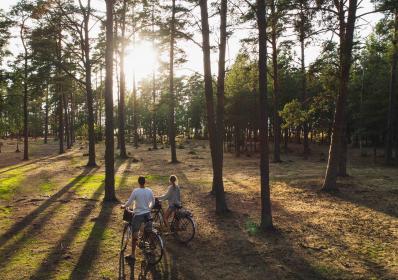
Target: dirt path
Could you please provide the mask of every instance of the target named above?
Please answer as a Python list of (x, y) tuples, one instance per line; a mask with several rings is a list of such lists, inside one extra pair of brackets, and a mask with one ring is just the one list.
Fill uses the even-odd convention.
[[(227, 153), (225, 160), (225, 185), (229, 207), (233, 211), (225, 217), (219, 217), (214, 214), (214, 198), (210, 196), (211, 174), (209, 152), (205, 142), (185, 143), (185, 149), (178, 149), (178, 155), (182, 163), (175, 165), (168, 164), (169, 150), (163, 149), (149, 152), (147, 146), (129, 150), (139, 161), (116, 161), (117, 196), (122, 200), (126, 200), (139, 174), (147, 175), (150, 186), (158, 196), (165, 190), (168, 176), (175, 173), (179, 178), (185, 206), (193, 211), (198, 227), (198, 233), (193, 242), (186, 246), (181, 246), (170, 237), (166, 238), (166, 256), (156, 268), (156, 276), (161, 279), (398, 279), (398, 274), (398, 171), (392, 169), (362, 165), (350, 165), (349, 173), (354, 176), (341, 180), (341, 191), (335, 195), (324, 194), (317, 191), (320, 185), (325, 163), (319, 162), (315, 155), (312, 160), (302, 161), (299, 156), (289, 155), (282, 164), (271, 164), (273, 212), (276, 231), (262, 234), (258, 228), (260, 208), (259, 194), (258, 159), (255, 155), (236, 158)], [(117, 279), (118, 250), (122, 227), (121, 212), (117, 204), (103, 204), (103, 149), (99, 147), (98, 168), (88, 169), (83, 167), (87, 158), (83, 156), (84, 149), (76, 148), (63, 156), (42, 155), (30, 162), (6, 167), (0, 170), (0, 279)], [(134, 271), (136, 278), (141, 268), (138, 261)], [(56, 143), (47, 149), (56, 151)]]

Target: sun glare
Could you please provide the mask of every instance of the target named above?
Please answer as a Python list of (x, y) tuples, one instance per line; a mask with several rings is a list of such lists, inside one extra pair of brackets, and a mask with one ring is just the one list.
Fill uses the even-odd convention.
[(152, 46), (152, 43), (147, 41), (142, 41), (136, 44), (135, 48), (131, 45), (126, 48), (125, 66), (124, 68), (125, 70), (127, 87), (131, 89), (133, 81), (133, 71), (135, 70), (136, 83), (147, 77), (152, 74), (152, 72), (157, 70), (159, 64), (158, 61), (158, 55), (156, 51)]

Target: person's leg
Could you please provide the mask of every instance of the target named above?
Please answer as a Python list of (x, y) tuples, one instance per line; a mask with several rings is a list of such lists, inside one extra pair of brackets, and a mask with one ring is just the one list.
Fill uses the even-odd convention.
[(132, 240), (131, 247), (132, 251), (131, 255), (127, 256), (126, 257), (126, 258), (129, 262), (133, 264), (135, 261), (135, 254), (137, 243), (139, 230), (141, 225), (143, 221), (143, 219), (142, 215), (136, 215), (133, 217), (132, 224)]

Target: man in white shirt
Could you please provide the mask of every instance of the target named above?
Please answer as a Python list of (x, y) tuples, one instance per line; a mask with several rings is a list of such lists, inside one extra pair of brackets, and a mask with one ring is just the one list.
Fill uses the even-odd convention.
[(139, 230), (142, 224), (149, 220), (151, 218), (150, 213), (155, 201), (153, 193), (151, 189), (145, 187), (145, 177), (139, 176), (138, 180), (139, 188), (135, 188), (131, 194), (127, 202), (120, 207), (123, 209), (130, 206), (134, 202), (132, 224), (133, 237), (132, 238), (132, 254), (125, 259), (130, 263), (135, 263), (135, 252), (138, 235)]

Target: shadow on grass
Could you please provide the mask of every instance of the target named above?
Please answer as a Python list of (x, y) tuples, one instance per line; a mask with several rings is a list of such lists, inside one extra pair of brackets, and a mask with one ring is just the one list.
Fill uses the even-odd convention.
[[(95, 223), (86, 242), (79, 258), (71, 274), (70, 279), (86, 279), (92, 267), (100, 252), (100, 248), (105, 231), (112, 215), (113, 209), (119, 204), (110, 202), (104, 203), (103, 201), (102, 205), (101, 210), (98, 216), (95, 220)], [(120, 182), (120, 186), (124, 185), (127, 181), (128, 172), (124, 172)], [(127, 171), (130, 169), (132, 160), (127, 158), (128, 162), (125, 171)], [(115, 173), (117, 172), (118, 168), (116, 168)]]
[[(45, 260), (30, 279), (52, 279), (57, 267), (64, 258), (72, 242), (74, 241), (89, 217), (95, 208), (98, 202), (97, 202), (104, 192), (104, 182), (97, 187), (97, 188), (91, 197), (87, 201), (87, 202), (76, 216), (76, 218), (69, 227), (65, 233), (47, 256)], [(109, 219), (105, 219), (104, 215), (109, 215), (112, 211), (108, 204), (104, 203), (99, 215), (96, 219), (96, 222), (86, 243), (85, 248), (87, 247), (87, 243), (90, 242), (90, 238), (98, 239), (98, 245), (101, 240), (102, 234), (105, 229)], [(92, 252), (88, 258), (86, 254), (84, 255), (85, 261), (91, 262), (94, 257)], [(102, 231), (98, 231), (98, 223), (101, 223), (103, 227)], [(74, 277), (73, 272), (71, 279), (86, 279), (84, 278)], [(121, 164), (120, 162), (115, 169), (115, 173), (116, 173)], [(83, 252), (79, 260), (83, 260), (82, 255), (86, 253), (84, 248)], [(92, 249), (93, 251), (98, 250), (98, 246)]]
[[(51, 206), (53, 206), (55, 202), (71, 189), (73, 187), (78, 184), (83, 184), (87, 179), (87, 175), (98, 169), (96, 168), (85, 168), (83, 172), (66, 185), (44, 202), (41, 205), (31, 212), (20, 221), (16, 223), (0, 237), (0, 247), (4, 245), (8, 240), (30, 225), (31, 225), (34, 220), (38, 226), (37, 226), (32, 230), (27, 233), (11, 245), (6, 248), (4, 248), (0, 251), (1, 255), (7, 255), (12, 252), (17, 250), (28, 238), (38, 232), (49, 219), (60, 205), (55, 205), (52, 210), (41, 216), (39, 215)], [(66, 199), (71, 198), (73, 194), (69, 192), (65, 198)], [(4, 262), (0, 260), (0, 265)]]
[[(16, 170), (16, 169), (28, 166), (42, 161), (51, 159), (56, 158), (61, 156), (62, 157), (64, 155), (60, 155), (56, 154), (58, 155), (52, 155), (44, 157), (42, 157), (38, 159), (29, 161), (29, 162), (22, 164), (16, 164), (10, 165), (13, 167), (8, 167), (10, 168), (4, 167), (0, 168), (0, 174), (6, 173), (10, 171)], [(2, 170), (5, 168), (7, 168), (8, 169)], [(15, 165), (17, 166), (14, 166)]]
[(365, 207), (390, 216), (394, 218), (398, 218), (398, 184), (395, 188), (387, 189), (382, 186), (379, 188), (376, 186), (364, 186), (359, 182), (338, 182), (338, 191), (327, 193), (320, 191), (321, 185), (320, 180), (303, 178), (302, 180), (276, 180), (271, 183), (281, 182), (292, 188), (294, 188), (311, 192), (318, 192), (318, 196), (327, 199), (336, 199)]
[[(318, 271), (310, 262), (296, 250), (290, 240), (281, 232), (277, 230), (272, 232), (260, 233), (258, 228), (257, 238), (262, 240), (260, 243), (267, 246), (259, 251), (258, 246), (251, 239), (242, 222), (246, 219), (241, 213), (233, 212), (225, 216), (216, 216), (214, 211), (215, 207), (215, 198), (205, 193), (195, 194), (196, 200), (192, 202), (197, 206), (204, 208), (211, 220), (207, 221), (224, 236), (223, 243), (227, 245), (223, 249), (222, 255), (227, 256), (224, 262), (224, 267), (228, 272), (228, 267), (234, 270), (238, 269), (249, 278), (260, 279), (293, 279), (325, 279), (325, 276)], [(231, 204), (231, 199), (235, 202), (241, 200), (241, 194), (227, 193), (226, 198)], [(179, 177), (184, 184), (188, 184), (195, 188), (190, 182), (183, 170), (180, 170)], [(234, 208), (242, 209), (245, 207), (243, 201), (241, 205), (234, 203), (230, 210), (234, 211)], [(217, 247), (217, 240), (214, 240), (214, 244), (207, 244), (206, 248)], [(203, 271), (207, 269), (205, 263), (201, 263)], [(290, 259), (294, 260), (294, 264), (289, 262)], [(235, 268), (238, 262), (240, 268)], [(206, 207), (206, 205), (211, 205), (210, 207)], [(212, 243), (211, 237), (209, 242)], [(241, 187), (246, 187), (242, 184)]]

